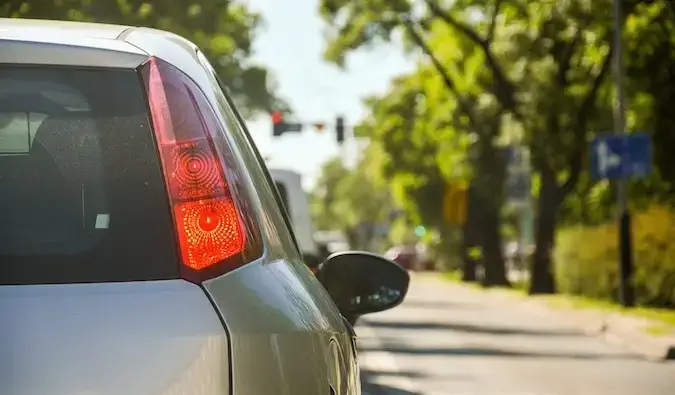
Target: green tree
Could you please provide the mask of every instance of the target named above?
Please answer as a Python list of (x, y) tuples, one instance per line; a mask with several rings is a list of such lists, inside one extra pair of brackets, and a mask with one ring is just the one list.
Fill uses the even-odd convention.
[(175, 0), (162, 2), (155, 0), (0, 0), (0, 16), (22, 18), (66, 20), (96, 22), (149, 27), (167, 30), (183, 36), (192, 41), (201, 48), (237, 101), (246, 116), (257, 109), (267, 111), (277, 108), (285, 108), (285, 104), (272, 94), (268, 73), (265, 68), (251, 63), (249, 59), (251, 54), (254, 35), (261, 22), (260, 15), (251, 11), (241, 2), (233, 0)]
[(634, 190), (641, 195), (671, 199), (675, 196), (675, 162), (672, 155), (672, 149), (675, 145), (675, 137), (672, 132), (675, 127), (675, 112), (671, 111), (675, 100), (675, 54), (672, 49), (675, 42), (675, 7), (671, 1), (660, 0), (639, 3), (632, 6), (633, 11), (627, 18), (625, 33), (627, 70), (628, 78), (628, 92), (630, 99), (629, 127), (634, 130), (652, 130), (655, 165), (657, 173), (653, 180), (636, 184)]
[[(480, 72), (482, 53), (446, 50), (453, 47), (464, 48), (469, 41), (447, 35), (447, 22), (428, 12), (420, 16), (409, 2), (404, 0), (385, 2), (373, 0), (358, 2), (343, 0), (324, 0), (320, 10), (332, 28), (326, 54), (327, 58), (341, 65), (345, 54), (364, 45), (382, 40), (391, 40), (397, 30), (403, 32), (407, 39), (408, 47), (422, 51), (428, 58), (434, 71), (438, 74), (447, 93), (455, 97), (442, 122), (460, 126), (458, 130), (469, 130), (479, 141), (474, 150), (477, 165), (495, 171), (480, 171), (475, 173), (479, 180), (476, 195), (483, 199), (481, 225), (484, 230), (481, 242), (485, 256), (486, 285), (506, 284), (503, 255), (501, 250), (500, 219), (501, 194), (493, 192), (501, 189), (500, 169), (504, 168), (496, 149), (494, 136), (500, 132), (502, 109), (482, 101), (481, 92), (475, 90), (476, 85), (489, 84), (489, 75)], [(420, 191), (432, 192), (428, 196), (435, 196), (437, 203), (441, 201), (444, 181), (416, 180), (429, 185)], [(491, 31), (495, 23), (484, 23), (479, 28)], [(436, 40), (435, 44), (428, 41), (433, 33), (447, 42)], [(448, 120), (448, 115), (457, 115), (458, 120)], [(439, 219), (438, 210), (434, 218)], [(452, 66), (447, 68), (446, 62)], [(428, 157), (428, 153), (421, 153)]]
[(376, 231), (378, 227), (387, 224), (392, 208), (389, 191), (378, 176), (377, 159), (379, 152), (376, 146), (371, 146), (366, 149), (364, 156), (355, 169), (351, 170), (345, 167), (339, 157), (326, 162), (323, 166), (315, 188), (311, 194), (312, 199), (311, 206), (314, 224), (321, 230), (340, 230), (346, 235), (352, 247), (368, 250), (374, 248), (377, 243), (379, 236)]
[[(539, 178), (537, 213), (536, 248), (532, 263), (530, 293), (547, 293), (556, 291), (551, 262), (551, 252), (554, 246), (558, 210), (567, 194), (575, 187), (582, 170), (589, 131), (592, 127), (600, 89), (608, 73), (610, 56), (608, 49), (609, 3), (583, 0), (564, 2), (528, 1), (458, 1), (451, 7), (445, 7), (431, 0), (425, 0), (430, 12), (454, 28), (457, 33), (472, 41), (483, 53), (492, 77), (492, 84), (488, 91), (523, 127), (525, 140), (531, 151), (534, 168)], [(461, 21), (470, 12), (493, 16), (496, 27), (483, 34), (468, 23)]]

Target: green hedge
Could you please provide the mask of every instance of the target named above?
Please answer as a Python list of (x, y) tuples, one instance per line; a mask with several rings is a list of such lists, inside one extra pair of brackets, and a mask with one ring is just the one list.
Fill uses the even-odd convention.
[[(618, 293), (618, 262), (617, 251), (618, 237), (615, 223), (601, 226), (568, 228), (559, 232), (555, 251), (556, 273), (557, 284), (561, 292), (615, 301)], [(633, 238), (635, 270), (634, 282), (638, 303), (643, 305), (664, 306), (675, 306), (675, 212), (661, 206), (654, 206), (633, 216)]]

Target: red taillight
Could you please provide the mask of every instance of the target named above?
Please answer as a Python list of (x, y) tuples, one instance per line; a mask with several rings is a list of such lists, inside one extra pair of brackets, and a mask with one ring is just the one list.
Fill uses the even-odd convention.
[(170, 202), (172, 207), (181, 259), (183, 278), (198, 282), (224, 273), (238, 267), (259, 256), (261, 252), (257, 228), (248, 208), (245, 190), (239, 184), (238, 169), (224, 131), (209, 102), (196, 84), (176, 68), (158, 58), (150, 58), (141, 68), (141, 74), (146, 87), (151, 115)]

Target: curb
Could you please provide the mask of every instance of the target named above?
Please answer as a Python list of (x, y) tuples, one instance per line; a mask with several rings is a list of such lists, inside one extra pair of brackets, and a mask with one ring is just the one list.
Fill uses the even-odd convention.
[(622, 347), (632, 352), (640, 355), (646, 359), (655, 362), (662, 362), (675, 360), (675, 347), (674, 342), (644, 333), (638, 329), (631, 331), (621, 330), (621, 325), (612, 325), (610, 324), (595, 334), (601, 337), (610, 344)]
[(577, 328), (589, 336), (599, 337), (608, 344), (622, 348), (640, 357), (653, 362), (663, 362), (675, 360), (675, 335), (669, 336), (663, 336), (651, 335), (644, 332), (644, 328), (654, 322), (643, 318), (622, 315), (614, 313), (607, 314), (596, 310), (578, 310), (562, 307), (552, 307), (545, 301), (533, 299), (526, 299), (522, 304), (527, 308), (534, 308), (545, 314), (553, 315), (566, 321), (573, 327)]
[(647, 360), (654, 362), (662, 362), (675, 360), (675, 335), (665, 336), (651, 335), (645, 332), (645, 328), (654, 322), (643, 318), (622, 315), (615, 313), (609, 314), (593, 310), (579, 311), (567, 308), (552, 308), (542, 301), (532, 301), (539, 304), (544, 309), (549, 309), (551, 313), (563, 318), (589, 335), (601, 338), (608, 344), (622, 348)]
[(562, 319), (570, 325), (590, 336), (599, 337), (607, 343), (614, 346), (620, 347), (649, 361), (656, 362), (675, 361), (675, 334), (666, 336), (651, 335), (644, 332), (644, 328), (654, 322), (647, 319), (614, 313), (607, 313), (590, 309), (583, 309), (579, 310), (563, 307), (553, 307), (545, 301), (529, 297), (522, 298), (507, 292), (492, 293), (488, 290), (482, 290), (459, 283), (449, 282), (437, 277), (438, 281), (442, 281), (452, 286), (460, 287), (470, 292), (479, 293), (501, 302), (513, 302), (520, 307), (545, 315), (552, 315)]

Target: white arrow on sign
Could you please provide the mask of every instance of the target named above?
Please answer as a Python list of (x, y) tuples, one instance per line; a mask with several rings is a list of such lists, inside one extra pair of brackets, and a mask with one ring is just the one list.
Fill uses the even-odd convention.
[(619, 166), (621, 163), (621, 156), (611, 151), (611, 150), (605, 141), (601, 141), (597, 146), (597, 150), (599, 170), (600, 175), (604, 177), (609, 169)]

